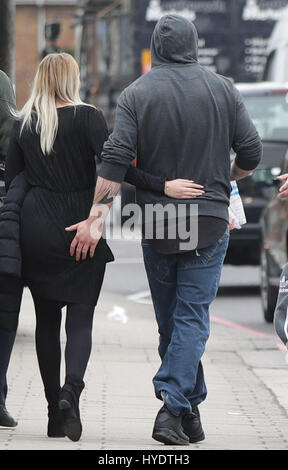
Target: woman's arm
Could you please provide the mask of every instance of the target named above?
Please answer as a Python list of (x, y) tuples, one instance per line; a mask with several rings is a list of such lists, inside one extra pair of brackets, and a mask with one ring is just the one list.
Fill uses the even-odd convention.
[(152, 175), (130, 164), (125, 177), (125, 181), (142, 189), (151, 190), (175, 199), (187, 199), (194, 198), (203, 194), (203, 186), (196, 184), (192, 181), (183, 179), (168, 180), (164, 177)]
[(19, 129), (20, 125), (19, 121), (15, 121), (12, 130), (10, 138), (6, 160), (5, 169), (5, 183), (6, 191), (8, 191), (10, 185), (13, 180), (18, 174), (24, 170), (25, 166), (24, 157), (23, 152), (19, 144)]
[(88, 123), (88, 137), (90, 146), (95, 155), (99, 158), (101, 158), (101, 154), (103, 149), (103, 146), (107, 139), (109, 134), (106, 122), (102, 110), (98, 109), (94, 107), (90, 106), (89, 108)]
[(158, 176), (152, 175), (138, 168), (131, 164), (128, 168), (124, 181), (139, 188), (153, 191), (158, 192), (163, 195), (165, 192), (165, 177)]

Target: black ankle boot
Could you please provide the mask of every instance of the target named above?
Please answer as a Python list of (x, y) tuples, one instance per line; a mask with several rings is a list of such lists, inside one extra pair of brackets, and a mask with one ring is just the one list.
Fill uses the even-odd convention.
[(80, 439), (82, 432), (82, 425), (80, 417), (79, 402), (79, 398), (84, 386), (84, 381), (76, 377), (71, 375), (66, 377), (65, 385), (63, 387), (60, 392), (59, 407), (62, 413), (63, 421), (63, 430), (65, 434), (69, 439), (73, 441), (77, 441)]
[(57, 405), (48, 405), (48, 419), (47, 436), (51, 438), (58, 438), (65, 437), (65, 434), (63, 428), (63, 419), (61, 411), (59, 409), (58, 402)]
[(59, 405), (58, 405), (60, 393), (60, 388), (58, 389), (45, 389), (45, 395), (48, 402), (48, 417), (47, 436), (51, 438), (56, 438), (65, 437), (65, 434), (63, 430), (63, 419), (61, 411), (59, 409)]
[(0, 407), (0, 426), (7, 427), (16, 427), (18, 423), (14, 419), (9, 413), (6, 408), (4, 404), (1, 404)]

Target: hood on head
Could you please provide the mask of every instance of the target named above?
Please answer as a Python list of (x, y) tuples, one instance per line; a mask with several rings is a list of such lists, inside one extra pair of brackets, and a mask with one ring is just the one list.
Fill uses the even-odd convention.
[(181, 16), (169, 14), (162, 17), (156, 25), (152, 37), (151, 44), (152, 66), (174, 63), (181, 63), (183, 64), (197, 62), (198, 58), (198, 34), (196, 28), (193, 23)]

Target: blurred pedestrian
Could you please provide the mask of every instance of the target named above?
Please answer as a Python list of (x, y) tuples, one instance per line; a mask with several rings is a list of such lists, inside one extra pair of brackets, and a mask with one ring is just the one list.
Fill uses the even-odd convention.
[[(154, 379), (155, 395), (164, 403), (156, 418), (153, 431), (153, 438), (166, 444), (184, 445), (205, 439), (197, 406), (204, 401), (207, 393), (201, 360), (209, 334), (209, 307), (216, 295), (220, 280), (221, 270), (229, 241), (228, 210), (231, 187), (230, 180), (237, 180), (248, 175), (259, 163), (262, 153), (261, 141), (244, 105), (239, 93), (230, 80), (214, 73), (198, 64), (198, 38), (195, 26), (187, 20), (177, 15), (166, 15), (156, 25), (151, 42), (152, 70), (125, 89), (118, 100), (114, 131), (104, 146), (93, 206), (88, 219), (80, 224), (71, 248), (79, 250), (88, 243), (92, 225), (100, 240), (104, 216), (103, 205), (110, 207), (131, 162), (137, 155), (137, 164), (140, 169), (159, 176), (166, 177), (166, 196), (169, 191), (169, 179), (182, 178), (193, 181), (199, 185), (192, 199), (173, 200), (149, 190), (137, 190), (137, 200), (144, 209), (150, 204), (166, 205), (173, 202), (177, 209), (184, 202), (188, 209), (193, 205), (198, 205), (198, 243), (194, 249), (183, 252), (181, 248), (181, 238), (172, 241), (167, 235), (164, 240), (144, 238), (142, 243), (145, 264), (160, 334), (159, 352), (162, 364)], [(235, 150), (236, 157), (231, 170), (230, 165), (230, 148)]]
[[(0, 426), (10, 427), (14, 427), (18, 424), (6, 409), (7, 383), (6, 375), (12, 348), (14, 343), (16, 331), (15, 323), (12, 327), (7, 325), (6, 316), (7, 318), (7, 310), (9, 310), (9, 317), (12, 316), (12, 310), (17, 312), (21, 298), (23, 286), (21, 280), (10, 278), (9, 279), (0, 277), (0, 296), (1, 300), (0, 313)], [(0, 70), (0, 161), (5, 162), (7, 153), (11, 130), (13, 122), (11, 111), (16, 105), (14, 92), (12, 84), (9, 78), (4, 72)], [(2, 328), (3, 318), (5, 318), (5, 328)], [(9, 308), (7, 306), (9, 303)]]
[(0, 161), (5, 161), (6, 156), (9, 143), (10, 135), (13, 122), (12, 116), (10, 110), (16, 107), (14, 91), (12, 84), (8, 76), (4, 72), (0, 70)]

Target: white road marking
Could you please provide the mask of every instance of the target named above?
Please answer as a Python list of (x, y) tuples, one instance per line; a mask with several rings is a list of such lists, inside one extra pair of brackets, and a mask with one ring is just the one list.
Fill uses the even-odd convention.
[(109, 321), (113, 321), (122, 323), (123, 324), (127, 324), (128, 320), (128, 315), (127, 317), (126, 311), (123, 307), (116, 305), (114, 305), (113, 309), (107, 314), (107, 318)]
[(144, 290), (146, 291), (141, 291), (135, 294), (134, 294), (127, 296), (127, 299), (131, 301), (133, 301), (137, 303), (147, 304), (151, 305), (152, 303), (151, 295), (150, 290)]

